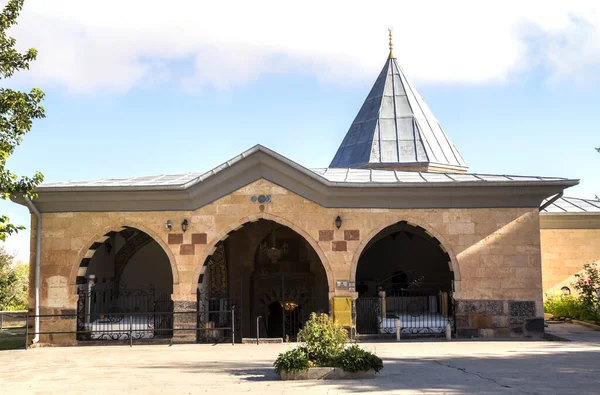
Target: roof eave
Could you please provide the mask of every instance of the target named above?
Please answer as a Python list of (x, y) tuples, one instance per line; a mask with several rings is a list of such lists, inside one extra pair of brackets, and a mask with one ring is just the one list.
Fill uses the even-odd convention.
[[(541, 200), (566, 188), (577, 184), (579, 180), (489, 181), (465, 182), (452, 181), (444, 182), (403, 182), (393, 183), (371, 182), (334, 182), (262, 146), (256, 146), (218, 168), (183, 185), (162, 187), (156, 186), (116, 187), (105, 187), (39, 188), (37, 203), (42, 212), (86, 211), (145, 211), (194, 210), (259, 179), (265, 179), (326, 207), (403, 208), (486, 207), (539, 207)], [(17, 202), (23, 204), (22, 199), (16, 198)]]

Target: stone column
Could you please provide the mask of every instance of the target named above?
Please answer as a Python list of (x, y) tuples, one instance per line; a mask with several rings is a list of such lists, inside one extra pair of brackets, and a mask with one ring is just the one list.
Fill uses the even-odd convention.
[(173, 324), (174, 330), (172, 340), (173, 343), (191, 343), (196, 342), (197, 314), (197, 303), (195, 294), (187, 294), (183, 295), (179, 294), (172, 294), (174, 311)]

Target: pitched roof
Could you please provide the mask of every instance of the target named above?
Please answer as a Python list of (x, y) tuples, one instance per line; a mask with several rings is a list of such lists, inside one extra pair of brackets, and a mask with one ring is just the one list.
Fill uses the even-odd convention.
[(252, 148), (207, 172), (193, 172), (175, 175), (142, 176), (117, 179), (113, 178), (82, 181), (54, 182), (45, 182), (36, 189), (37, 192), (66, 189), (79, 190), (97, 190), (185, 188), (201, 183), (257, 152), (261, 152), (299, 170), (305, 174), (317, 179), (326, 184), (354, 186), (391, 186), (395, 185), (399, 187), (416, 186), (425, 186), (422, 184), (449, 185), (512, 185), (556, 182), (561, 183), (572, 183), (577, 181), (564, 178), (552, 177), (501, 175), (466, 173), (459, 174), (455, 173), (421, 172), (390, 170), (342, 168), (326, 168), (308, 169), (289, 159), (261, 145), (257, 145)]
[[(41, 212), (112, 211), (149, 211), (194, 210), (244, 187), (257, 180), (264, 179), (325, 207), (354, 208), (428, 208), (503, 207), (538, 207), (541, 200), (579, 182), (573, 179), (446, 173), (436, 173), (367, 169), (308, 169), (273, 151), (258, 145), (205, 173), (189, 173), (178, 175), (54, 183), (44, 183), (37, 188), (38, 198), (33, 202)], [(21, 196), (10, 197), (19, 204), (26, 204)]]
[(373, 168), (406, 169), (460, 172), (466, 172), (468, 167), (457, 149), (449, 139), (423, 99), (410, 82), (391, 52), (389, 57), (347, 133), (330, 165), (331, 168)]
[[(570, 197), (561, 197), (544, 209), (543, 208), (542, 213), (550, 213), (554, 214), (559, 213), (600, 213), (600, 200), (586, 199)], [(542, 207), (550, 198), (545, 199), (542, 203)]]

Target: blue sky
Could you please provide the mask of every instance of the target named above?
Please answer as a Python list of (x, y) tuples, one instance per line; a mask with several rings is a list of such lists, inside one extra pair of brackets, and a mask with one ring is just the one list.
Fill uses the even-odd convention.
[[(565, 195), (591, 198), (600, 192), (600, 156), (593, 148), (600, 145), (600, 88), (600, 40), (598, 10), (579, 5), (571, 10), (557, 5), (544, 13), (534, 8), (516, 13), (504, 10), (492, 21), (472, 27), (465, 12), (477, 3), (465, 4), (452, 11), (466, 23), (444, 27), (421, 7), (413, 10), (418, 27), (434, 32), (417, 39), (399, 19), (368, 24), (360, 31), (352, 27), (361, 13), (349, 10), (345, 22), (318, 17), (310, 34), (296, 34), (293, 20), (280, 30), (269, 22), (249, 24), (240, 19), (224, 31), (225, 10), (210, 9), (216, 17), (205, 25), (182, 26), (188, 16), (153, 11), (158, 2), (144, 2), (147, 8), (141, 15), (135, 7), (123, 6), (122, 13), (131, 12), (134, 28), (123, 31), (123, 20), (113, 20), (100, 9), (80, 7), (78, 2), (56, 0), (51, 8), (42, 1), (29, 0), (15, 35), (23, 46), (36, 46), (40, 52), (39, 63), (10, 83), (23, 88), (38, 86), (46, 91), (47, 119), (38, 121), (8, 164), (19, 175), (41, 170), (47, 181), (56, 181), (206, 171), (259, 142), (307, 167), (327, 167), (387, 57), (387, 25), (395, 25), (396, 55), (473, 172), (581, 178), (581, 185), (567, 191)], [(23, 259), (28, 255), (29, 234), (27, 230), (9, 238), (6, 246)], [(16, 222), (29, 225), (27, 209), (9, 202), (0, 202), (1, 209)], [(151, 23), (161, 15), (161, 26)], [(195, 5), (176, 0), (181, 7)]]

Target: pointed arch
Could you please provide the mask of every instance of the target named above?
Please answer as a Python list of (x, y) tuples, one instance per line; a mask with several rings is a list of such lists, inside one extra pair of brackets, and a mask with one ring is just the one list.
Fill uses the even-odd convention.
[(454, 276), (454, 283), (455, 291), (460, 291), (461, 277), (460, 270), (456, 256), (449, 244), (444, 239), (440, 232), (430, 226), (421, 226), (418, 220), (411, 218), (403, 218), (390, 223), (386, 223), (375, 228), (370, 231), (367, 237), (363, 238), (356, 249), (351, 262), (350, 269), (350, 281), (356, 282), (356, 274), (358, 267), (359, 260), (363, 253), (371, 244), (375, 237), (387, 229), (402, 222), (419, 229), (423, 230), (426, 235), (447, 255), (449, 268)]
[(150, 236), (161, 248), (168, 258), (172, 273), (174, 290), (179, 281), (179, 274), (175, 257), (171, 250), (164, 240), (153, 230), (143, 225), (129, 221), (118, 221), (111, 225), (105, 227), (87, 240), (82, 246), (78, 253), (76, 260), (73, 264), (69, 278), (69, 284), (74, 285), (73, 292), (76, 292), (77, 286), (85, 283), (85, 276), (89, 265), (97, 249), (110, 237), (114, 234), (128, 228), (135, 229), (143, 232)]
[[(197, 278), (201, 281), (212, 255), (215, 251), (218, 243), (223, 241), (234, 232), (240, 229), (249, 223), (255, 222), (262, 219), (269, 220), (289, 228), (305, 239), (317, 254), (320, 260), (326, 274), (329, 293), (335, 289), (335, 282), (332, 270), (329, 261), (316, 240), (309, 235), (306, 231), (284, 218), (266, 213), (259, 213), (257, 214), (242, 218), (238, 221), (233, 223), (225, 230), (221, 232), (208, 243), (211, 247), (204, 255), (200, 256), (200, 260), (197, 262), (193, 277), (195, 282)], [(190, 292), (196, 294), (197, 282), (191, 285)]]

